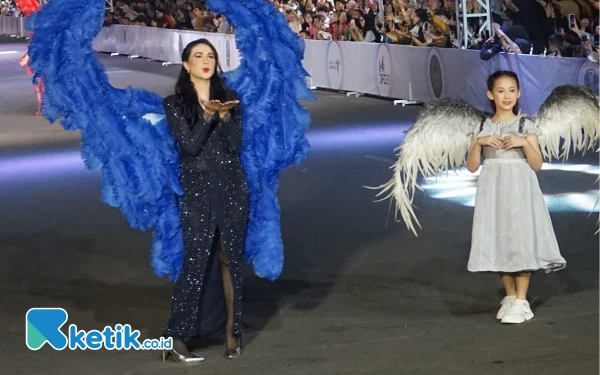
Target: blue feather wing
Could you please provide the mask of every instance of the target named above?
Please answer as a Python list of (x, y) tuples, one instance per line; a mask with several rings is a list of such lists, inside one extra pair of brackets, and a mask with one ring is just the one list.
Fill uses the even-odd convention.
[(43, 80), (42, 113), (51, 122), (59, 121), (67, 131), (81, 131), (81, 154), (87, 168), (100, 170), (102, 178), (102, 200), (111, 206), (119, 208), (132, 227), (141, 230), (153, 229), (152, 266), (159, 276), (169, 275), (172, 281), (176, 280), (181, 269), (183, 248), (178, 205), (182, 192), (179, 182), (179, 159), (175, 140), (168, 127), (164, 114), (163, 99), (150, 91), (132, 88), (118, 89), (111, 86), (103, 66), (96, 58), (92, 46), (93, 38), (100, 32), (104, 11), (104, 1), (53, 0), (31, 15), (27, 21), (27, 28), (34, 32), (29, 45), (30, 66), (34, 72), (34, 80)]
[[(41, 79), (44, 84), (42, 111), (51, 123), (59, 119), (62, 126), (69, 131), (80, 130), (82, 135), (82, 156), (88, 168), (101, 170), (103, 200), (112, 206), (120, 208), (130, 225), (141, 230), (153, 228), (152, 266), (159, 276), (169, 274), (172, 281), (178, 277), (182, 264), (183, 247), (178, 206), (178, 195), (182, 194), (178, 181), (179, 163), (176, 145), (164, 118), (163, 99), (153, 93), (138, 89), (119, 90), (111, 86), (102, 65), (95, 57), (91, 41), (100, 32), (105, 3), (100, 0), (53, 0), (31, 15), (28, 21), (28, 29), (34, 32), (29, 49), (34, 80)], [(208, 0), (210, 8), (225, 15), (236, 28), (236, 43), (243, 57), (240, 67), (227, 75), (228, 85), (236, 91), (242, 102), (244, 144), (241, 158), (247, 176), (250, 194), (250, 213), (245, 255), (246, 261), (252, 262), (256, 275), (272, 280), (280, 275), (283, 265), (283, 248), (279, 221), (280, 211), (276, 194), (280, 173), (291, 164), (302, 162), (310, 150), (305, 134), (311, 117), (298, 100), (314, 98), (305, 83), (306, 73), (301, 64), (304, 52), (304, 42), (290, 29), (282, 15), (269, 3), (263, 0)]]
[(303, 68), (304, 42), (291, 29), (281, 13), (274, 8), (273, 4), (265, 0), (208, 0), (207, 4), (211, 10), (224, 15), (235, 28), (236, 45), (242, 56), (240, 67), (226, 75), (227, 84), (238, 93), (242, 106), (243, 142), (241, 157), (248, 181), (250, 200), (250, 211), (245, 254), (245, 261), (253, 263), (255, 274), (273, 281), (281, 274), (284, 258), (280, 224), (280, 209), (276, 194), (281, 172), (292, 164), (299, 163), (308, 155), (310, 147), (305, 135), (310, 123), (310, 114), (298, 101), (315, 99), (304, 81), (308, 74)]

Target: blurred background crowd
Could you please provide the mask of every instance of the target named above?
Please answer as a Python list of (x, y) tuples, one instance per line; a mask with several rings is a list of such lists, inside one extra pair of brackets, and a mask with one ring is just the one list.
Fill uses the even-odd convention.
[[(350, 41), (458, 48), (456, 20), (456, 0), (268, 0), (284, 15), (293, 31), (304, 39)], [(469, 18), (468, 28), (471, 33), (467, 48), (480, 50), (482, 59), (487, 60), (502, 51), (517, 53), (553, 55), (567, 57), (588, 57), (597, 51), (600, 33), (598, 12), (600, 0), (490, 0), (493, 22), (491, 36), (486, 30), (480, 31), (485, 19), (477, 17)], [(119, 0), (114, 2), (112, 11), (107, 11), (104, 22), (105, 27), (116, 24), (222, 33), (235, 33), (224, 16), (210, 11), (203, 0)], [(0, 5), (0, 15), (20, 16), (20, 12), (11, 0), (1, 0)], [(467, 13), (478, 14), (481, 10), (478, 0), (467, 0)]]

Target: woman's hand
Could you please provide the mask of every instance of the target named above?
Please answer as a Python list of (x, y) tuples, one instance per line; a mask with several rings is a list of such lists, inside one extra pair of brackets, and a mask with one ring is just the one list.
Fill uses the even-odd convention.
[(519, 12), (519, 8), (515, 6), (515, 4), (511, 1), (513, 0), (504, 0), (503, 2), (507, 8), (514, 12)]
[(585, 31), (588, 27), (590, 23), (589, 19), (585, 18), (581, 20), (581, 29)]
[(222, 103), (218, 100), (212, 100), (208, 101), (201, 99), (200, 98), (200, 102), (204, 108), (205, 113), (208, 115), (213, 115), (216, 113), (221, 111)]
[(220, 108), (219, 113), (220, 118), (224, 118), (228, 115), (229, 111), (233, 108), (238, 104), (239, 104), (239, 100), (234, 100), (236, 101), (228, 101), (224, 103), (222, 103)]
[(504, 147), (503, 139), (501, 137), (497, 136), (485, 136), (487, 137), (482, 137), (477, 139), (477, 143), (481, 146), (489, 146), (493, 147), (497, 149), (500, 149)]
[(499, 38), (501, 40), (505, 40), (506, 36), (505, 34), (500, 27), (497, 27), (496, 30), (496, 34)]
[(502, 141), (503, 147), (501, 148), (508, 150), (514, 148), (522, 147), (526, 146), (528, 141), (525, 138), (516, 136), (507, 136), (502, 139)]

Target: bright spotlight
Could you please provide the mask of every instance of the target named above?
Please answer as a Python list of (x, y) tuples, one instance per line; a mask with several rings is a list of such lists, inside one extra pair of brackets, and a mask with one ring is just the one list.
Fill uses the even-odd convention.
[[(443, 172), (434, 177), (424, 178), (424, 183), (420, 186), (429, 196), (435, 199), (440, 199), (449, 200), (453, 202), (464, 206), (473, 207), (475, 203), (477, 179), (481, 169), (472, 174), (465, 168), (455, 171)], [(599, 190), (589, 190), (584, 192), (579, 192), (567, 191), (556, 194), (543, 194), (549, 211), (554, 212), (599, 212), (599, 207), (595, 206), (598, 199)], [(598, 175), (600, 171), (598, 165), (580, 164), (555, 164), (543, 163), (542, 171), (563, 171), (573, 173), (578, 173)]]

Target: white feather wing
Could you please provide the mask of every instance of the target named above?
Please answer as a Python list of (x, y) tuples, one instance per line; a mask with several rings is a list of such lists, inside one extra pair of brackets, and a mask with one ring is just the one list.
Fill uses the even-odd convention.
[(544, 157), (549, 160), (553, 158), (567, 160), (572, 148), (580, 152), (584, 152), (594, 147), (600, 134), (600, 121), (598, 99), (588, 86), (563, 85), (555, 88), (537, 112), (531, 119), (542, 132), (539, 138), (539, 143)]
[(395, 216), (400, 213), (407, 226), (416, 236), (414, 221), (421, 228), (413, 207), (413, 201), (415, 190), (420, 188), (417, 183), (418, 173), (426, 177), (432, 176), (450, 168), (455, 169), (464, 165), (473, 132), (477, 131), (485, 117), (484, 113), (476, 109), (464, 100), (445, 98), (427, 104), (420, 113), (414, 125), (407, 131), (404, 139), (398, 148), (396, 148), (398, 159), (393, 168), (393, 177), (385, 184), (375, 187), (369, 187), (380, 191), (377, 195), (382, 201), (392, 197), (395, 202)]
[[(578, 85), (562, 85), (555, 88), (531, 120), (542, 132), (539, 138), (540, 147), (544, 157), (550, 160), (554, 158), (566, 161), (572, 149), (581, 152), (585, 152), (595, 147), (600, 135), (600, 110), (598, 98), (589, 87)], [(600, 216), (596, 225), (600, 228)], [(594, 207), (599, 203), (600, 197)], [(600, 151), (596, 146), (596, 152)]]

